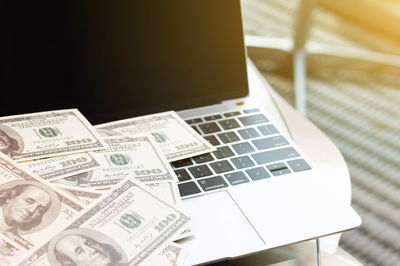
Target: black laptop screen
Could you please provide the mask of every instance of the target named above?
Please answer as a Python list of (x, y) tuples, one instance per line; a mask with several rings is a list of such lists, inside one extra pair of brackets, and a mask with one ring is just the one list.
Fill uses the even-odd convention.
[(23, 2), (10, 0), (2, 2), (0, 9), (1, 56), (0, 83), (1, 87), (0, 116), (67, 108), (77, 108), (94, 124), (166, 110), (179, 110), (191, 107), (219, 102), (224, 99), (245, 96), (248, 92), (240, 4), (240, 0), (152, 1), (70, 1), (33, 1)]

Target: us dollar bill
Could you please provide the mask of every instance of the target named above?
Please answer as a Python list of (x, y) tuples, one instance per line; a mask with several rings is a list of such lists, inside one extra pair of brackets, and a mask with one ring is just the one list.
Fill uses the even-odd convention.
[(145, 260), (142, 266), (152, 266), (156, 265), (171, 266), (178, 266), (183, 265), (187, 252), (185, 248), (184, 248), (180, 245), (176, 243), (172, 242), (160, 252), (155, 256), (152, 256)]
[(153, 138), (163, 154), (169, 162), (191, 157), (202, 154), (211, 152), (216, 150), (209, 142), (202, 137), (181, 118), (173, 111), (160, 113), (127, 119), (94, 126), (97, 130), (106, 130), (129, 136), (145, 135), (151, 138)]
[(89, 152), (83, 153), (59, 156), (45, 159), (39, 159), (31, 161), (21, 163), (33, 172), (41, 178), (46, 180), (51, 181), (74, 175), (81, 174), (95, 169), (100, 167), (100, 164), (94, 158), (92, 153)]
[[(176, 182), (165, 182), (163, 183), (156, 183), (146, 184), (146, 187), (150, 189), (153, 194), (166, 202), (171, 204), (180, 209), (182, 208), (182, 204), (178, 188)], [(66, 191), (83, 203), (85, 205), (89, 205), (102, 194), (107, 192), (109, 190), (90, 190), (82, 188), (75, 187), (71, 187), (67, 185), (57, 185), (57, 187)], [(181, 233), (174, 241), (188, 237), (193, 235), (194, 231), (192, 226), (190, 226)]]
[(70, 186), (76, 186), (84, 188), (109, 188), (125, 178), (133, 178), (138, 180), (143, 183), (177, 182), (177, 178), (170, 165), (160, 153), (152, 141), (147, 137), (129, 137), (123, 136), (121, 137), (104, 138), (109, 147), (108, 149), (97, 151), (93, 154), (95, 159), (101, 166), (99, 169), (65, 178), (54, 181), (53, 183), (61, 186), (65, 185)]
[(18, 162), (61, 155), (101, 149), (103, 149), (107, 146), (97, 132), (81, 113), (76, 109), (69, 109), (67, 110), (62, 110), (27, 114), (3, 117), (0, 118), (0, 148), (1, 152)]
[[(33, 251), (28, 258), (24, 258), (22, 265), (69, 265), (139, 265), (151, 257), (156, 255), (160, 252), (178, 235), (189, 226), (191, 220), (189, 216), (153, 195), (149, 190), (134, 180), (126, 179), (106, 193), (84, 213), (62, 232), (54, 236), (51, 240), (41, 247)], [(82, 256), (81, 249), (96, 249), (98, 255), (90, 257)]]
[[(182, 208), (182, 204), (178, 188), (176, 182), (165, 182), (161, 183), (154, 183), (146, 184), (146, 187), (150, 189), (152, 193), (161, 199), (168, 203), (172, 204), (178, 208)], [(69, 185), (63, 185), (57, 184), (57, 188), (58, 187), (66, 191), (81, 201), (83, 204), (88, 205), (90, 204), (102, 194), (107, 192), (109, 190), (90, 190), (82, 188), (67, 186)], [(192, 226), (190, 226), (177, 237), (174, 241), (185, 238), (190, 236), (194, 234)]]
[(0, 154), (0, 237), (21, 250), (28, 250), (39, 246), (52, 237), (54, 233), (58, 232), (71, 223), (78, 214), (84, 209), (83, 204), (68, 195), (64, 192), (51, 186), (47, 182), (40, 179), (27, 171), (3, 154)]

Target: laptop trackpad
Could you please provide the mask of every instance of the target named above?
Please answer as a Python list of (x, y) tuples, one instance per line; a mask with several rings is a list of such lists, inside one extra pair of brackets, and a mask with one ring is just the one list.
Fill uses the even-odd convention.
[(230, 194), (257, 231), (260, 236), (266, 243), (266, 248), (271, 248), (330, 234), (347, 230), (352, 229), (360, 225), (361, 219), (353, 209), (348, 205), (338, 204), (327, 195), (319, 195), (317, 191), (310, 190), (305, 193), (301, 186), (297, 184), (292, 180), (288, 180), (287, 185), (282, 178), (281, 182), (260, 182), (255, 185), (243, 186), (239, 189), (230, 191)]
[(194, 236), (179, 242), (188, 248), (188, 255), (185, 264), (191, 265), (219, 259), (237, 256), (240, 254), (246, 254), (246, 249), (250, 252), (255, 249), (263, 247), (263, 242), (259, 237), (235, 203), (227, 191), (221, 191), (199, 197), (183, 200), (184, 209), (193, 217)]

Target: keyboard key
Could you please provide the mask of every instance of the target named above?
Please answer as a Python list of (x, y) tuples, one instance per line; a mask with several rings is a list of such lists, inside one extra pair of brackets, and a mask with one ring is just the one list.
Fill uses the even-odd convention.
[(191, 173), (195, 178), (199, 178), (207, 176), (212, 175), (212, 173), (210, 169), (209, 169), (207, 165), (199, 165), (197, 166), (188, 168)]
[(178, 179), (180, 182), (190, 180), (191, 178), (190, 176), (185, 169), (177, 169), (179, 170), (174, 170), (175, 174), (176, 174)]
[(270, 176), (266, 170), (262, 167), (256, 167), (258, 168), (254, 168), (246, 170), (246, 172), (252, 180), (256, 181), (257, 180), (264, 179), (270, 177)]
[(201, 134), (200, 130), (195, 126), (190, 126), (199, 134)]
[(218, 134), (218, 136), (221, 140), (224, 143), (228, 143), (238, 141), (240, 140), (238, 136), (233, 132), (232, 131), (230, 132), (226, 132)]
[(217, 189), (229, 186), (221, 176), (216, 176), (214, 177), (203, 179), (198, 181), (200, 185), (203, 189), (204, 191), (208, 191)]
[(253, 128), (245, 128), (247, 129), (242, 129), (238, 130), (239, 133), (243, 139), (247, 139), (259, 137), (259, 135), (255, 129)]
[(249, 109), (242, 111), (247, 114), (252, 113), (258, 112), (261, 111), (257, 108), (253, 108), (255, 109)]
[(218, 119), (220, 119), (223, 117), (220, 115), (212, 115), (210, 116), (205, 117), (203, 118), (207, 121), (210, 121)]
[(287, 162), (289, 165), (293, 170), (293, 171), (297, 172), (311, 169), (312, 168), (308, 165), (304, 159), (298, 159), (296, 160), (292, 160)]
[(231, 117), (236, 116), (242, 114), (238, 111), (234, 111), (236, 112), (232, 112), (226, 113), (223, 115), (226, 117)]
[(278, 176), (290, 173), (292, 172), (287, 168), (286, 168), (284, 169), (283, 169), (271, 172), (274, 176)]
[(221, 161), (210, 163), (210, 165), (212, 168), (217, 174), (226, 172), (234, 170), (234, 169), (227, 160), (222, 160), (224, 161)]
[(182, 197), (193, 194), (200, 193), (201, 191), (197, 185), (193, 182), (188, 182), (184, 183), (178, 184), (179, 191), (181, 196)]
[(215, 122), (211, 122), (211, 123), (200, 124), (199, 126), (201, 130), (204, 134), (208, 134), (221, 131), (221, 130)]
[(234, 154), (229, 147), (225, 146), (223, 146), (216, 149), (218, 150), (213, 152), (213, 153), (216, 157), (216, 158), (220, 159), (234, 156)]
[(262, 134), (266, 136), (266, 135), (277, 134), (278, 132), (278, 130), (272, 125), (266, 125), (262, 126), (259, 126), (258, 128)]
[(197, 156), (191, 158), (195, 161), (195, 162), (199, 164), (199, 163), (203, 163), (211, 161), (215, 160), (214, 159), (210, 153), (206, 153), (208, 154), (204, 154)]
[(237, 168), (239, 169), (251, 167), (255, 165), (248, 156), (241, 156), (243, 157), (232, 158), (231, 160), (236, 167)]
[(181, 159), (183, 160), (179, 160), (171, 163), (174, 168), (179, 168), (181, 167), (193, 165), (192, 161), (189, 159)]
[(234, 144), (232, 146), (236, 152), (236, 153), (240, 155), (241, 154), (249, 153), (254, 151), (254, 149), (249, 143), (245, 142), (242, 143)]
[(277, 163), (273, 164), (267, 165), (267, 167), (270, 171), (273, 174), (271, 175), (277, 176), (286, 174), (291, 173), (291, 172), (284, 163)]
[(275, 150), (262, 152), (254, 154), (251, 155), (255, 161), (259, 164), (263, 164), (281, 160), (286, 159), (288, 159), (301, 156), (296, 152), (295, 148), (290, 147), (286, 147), (288, 148), (283, 148)]
[(193, 119), (185, 120), (185, 122), (189, 124), (193, 124), (202, 122), (204, 121), (200, 118), (197, 118)]
[(233, 172), (235, 173), (230, 173), (225, 175), (225, 177), (231, 185), (236, 185), (249, 182), (249, 180), (245, 175), (243, 172)]
[(243, 124), (243, 125), (247, 126), (264, 123), (270, 121), (262, 114), (255, 114), (257, 115), (253, 115), (241, 117), (239, 119)]
[(236, 120), (234, 119), (229, 119), (225, 120), (222, 120), (218, 122), (222, 127), (226, 130), (232, 129), (240, 127), (240, 126)]
[(281, 146), (287, 145), (290, 143), (282, 136), (276, 136), (272, 137), (254, 140), (252, 141), (253, 143), (259, 150), (268, 149)]
[(216, 137), (211, 135), (212, 136), (204, 136), (204, 137), (208, 142), (214, 146), (220, 145), (220, 143), (217, 139)]
[(280, 169), (285, 169), (288, 167), (283, 163), (277, 163), (273, 164), (267, 165), (267, 167), (271, 172), (273, 171), (282, 170)]

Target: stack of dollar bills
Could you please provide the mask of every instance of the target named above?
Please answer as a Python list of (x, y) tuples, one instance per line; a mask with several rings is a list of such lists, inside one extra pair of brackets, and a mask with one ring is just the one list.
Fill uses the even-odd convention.
[(122, 120), (94, 126), (76, 109), (69, 109), (3, 117), (0, 120), (0, 265), (180, 265), (184, 262), (186, 251), (174, 241), (193, 235), (192, 219), (182, 208), (175, 174), (169, 163), (215, 150), (211, 145), (189, 126), (173, 111)]

